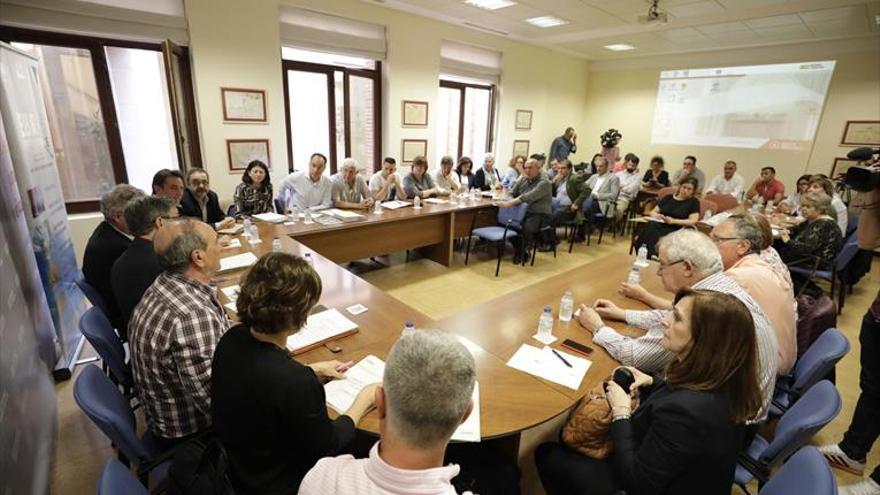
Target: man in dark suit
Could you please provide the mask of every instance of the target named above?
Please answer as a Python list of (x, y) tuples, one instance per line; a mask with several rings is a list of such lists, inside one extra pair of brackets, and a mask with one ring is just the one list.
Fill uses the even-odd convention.
[(150, 196), (131, 201), (124, 213), (126, 222), (135, 238), (125, 252), (112, 264), (111, 283), (114, 295), (120, 310), (123, 324), (118, 329), (121, 336), (125, 337), (127, 333), (127, 325), (136, 306), (146, 290), (162, 270), (153, 249), (153, 235), (169, 219), (178, 217), (178, 210), (171, 199), (159, 196)]
[(111, 286), (111, 267), (116, 260), (131, 244), (132, 237), (123, 212), (130, 201), (144, 196), (142, 191), (127, 184), (119, 184), (101, 197), (100, 206), (104, 219), (95, 229), (89, 239), (84, 253), (82, 270), (86, 281), (100, 294), (104, 301), (108, 312), (107, 317), (116, 328), (122, 327), (121, 314)]
[(215, 229), (225, 228), (234, 223), (234, 219), (226, 216), (220, 207), (217, 194), (209, 189), (209, 174), (202, 168), (191, 168), (186, 175), (186, 181), (187, 187), (180, 200), (180, 215), (199, 219), (215, 227)]

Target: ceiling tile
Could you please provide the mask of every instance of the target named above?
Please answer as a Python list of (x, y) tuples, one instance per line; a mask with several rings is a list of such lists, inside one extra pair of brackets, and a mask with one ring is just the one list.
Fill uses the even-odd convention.
[(717, 14), (725, 12), (725, 8), (713, 0), (705, 0), (692, 3), (689, 3), (676, 6), (671, 6), (665, 9), (677, 17), (696, 17)]
[(774, 16), (747, 20), (743, 22), (752, 29), (764, 29), (782, 26), (796, 25), (803, 26), (803, 22), (799, 16), (795, 14), (790, 14), (786, 15)]
[(776, 26), (776, 27), (761, 29), (754, 29), (755, 33), (763, 40), (772, 41), (792, 41), (797, 40), (810, 39), (814, 37), (812, 32), (801, 23), (800, 25)]
[(865, 10), (864, 6), (851, 6), (838, 8), (817, 10), (799, 13), (799, 15), (804, 21), (808, 23), (820, 21), (824, 21), (837, 20), (864, 16)]
[(732, 10), (739, 10), (751, 8), (775, 5), (786, 3), (789, 0), (717, 0), (717, 2), (726, 8)]
[(746, 30), (742, 31), (733, 31), (721, 32), (708, 35), (710, 38), (723, 44), (738, 44), (759, 42), (760, 38), (751, 30)]
[(726, 22), (722, 23), (718, 23), (698, 26), (695, 28), (702, 33), (708, 35), (712, 35), (720, 33), (743, 31), (749, 31), (749, 28), (743, 22)]
[(867, 19), (840, 19), (834, 20), (808, 23), (807, 26), (816, 36), (823, 37), (832, 37), (860, 34), (865, 33), (869, 31), (869, 27)]

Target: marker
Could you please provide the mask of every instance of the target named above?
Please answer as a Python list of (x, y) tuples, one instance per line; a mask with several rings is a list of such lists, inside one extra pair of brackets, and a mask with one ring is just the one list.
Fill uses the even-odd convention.
[(567, 367), (572, 368), (572, 365), (559, 353), (554, 349), (551, 349), (551, 350), (555, 356), (559, 358)]

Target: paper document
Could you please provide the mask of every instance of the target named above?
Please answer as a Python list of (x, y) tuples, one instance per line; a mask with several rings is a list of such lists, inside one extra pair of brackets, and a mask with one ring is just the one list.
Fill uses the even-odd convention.
[(589, 360), (561, 351), (557, 351), (572, 367), (568, 367), (554, 352), (548, 345), (541, 349), (524, 343), (507, 363), (508, 366), (576, 390), (579, 388), (585, 374), (591, 365)]
[(707, 219), (703, 220), (703, 224), (704, 223), (713, 227), (718, 225), (729, 218), (733, 214), (727, 210), (726, 212), (722, 212), (714, 215)]
[(331, 381), (324, 385), (327, 404), (341, 414), (346, 412), (353, 404), (358, 394), (366, 386), (373, 383), (381, 383), (385, 365), (384, 361), (373, 355), (369, 355), (345, 372), (345, 379)]
[(396, 200), (392, 201), (387, 201), (380, 204), (384, 208), (390, 209), (392, 210), (408, 206), (410, 206), (410, 203), (403, 201)]
[(442, 199), (438, 198), (429, 198), (424, 200), (425, 203), (434, 204), (444, 204), (449, 203), (449, 200)]
[(223, 249), (228, 249), (239, 248), (241, 247), (241, 243), (239, 239), (231, 239), (224, 247), (223, 245)]
[(458, 427), (452, 435), (451, 439), (456, 441), (471, 442), (478, 442), (481, 440), (480, 421), (480, 404), (479, 383), (475, 382), (474, 390), (472, 395), (473, 407), (472, 411), (467, 420)]
[(298, 332), (288, 337), (287, 342), (287, 348), (292, 352), (299, 350), (350, 331), (357, 328), (357, 324), (348, 319), (335, 308), (309, 315), (306, 325)]
[(243, 231), (243, 224), (237, 224), (233, 226), (228, 228), (216, 230), (219, 234), (236, 235)]
[(284, 215), (272, 212), (268, 212), (266, 213), (256, 214), (252, 216), (257, 219), (265, 222), (274, 223), (284, 223), (288, 218)]
[(348, 221), (355, 220), (365, 219), (366, 217), (361, 214), (356, 212), (339, 209), (333, 208), (335, 209), (329, 209), (324, 211), (324, 213), (335, 216), (340, 219)]
[(224, 305), (227, 309), (235, 313), (237, 313), (237, 307), (235, 302), (231, 302)]
[(246, 252), (244, 253), (220, 259), (220, 272), (242, 268), (253, 265), (257, 261), (257, 257), (252, 252)]
[(238, 294), (240, 289), (240, 285), (232, 285), (234, 286), (225, 287), (220, 289), (223, 294), (228, 298), (230, 302), (234, 303), (237, 299)]

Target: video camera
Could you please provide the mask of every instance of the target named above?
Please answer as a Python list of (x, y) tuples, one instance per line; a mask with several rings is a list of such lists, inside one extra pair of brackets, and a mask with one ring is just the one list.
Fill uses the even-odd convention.
[(864, 147), (854, 149), (847, 154), (847, 158), (860, 161), (859, 165), (850, 167), (847, 171), (844, 181), (847, 186), (855, 191), (864, 192), (869, 192), (880, 187), (880, 148), (874, 148)]

